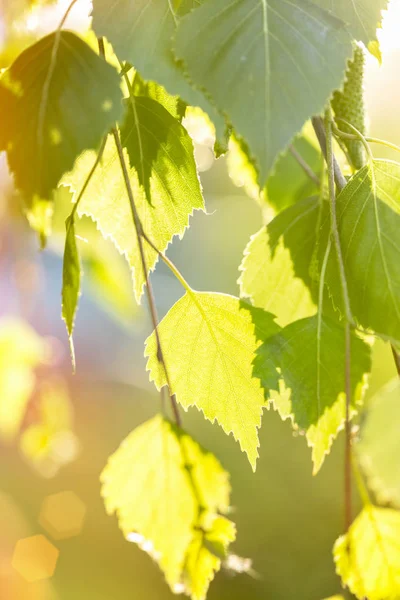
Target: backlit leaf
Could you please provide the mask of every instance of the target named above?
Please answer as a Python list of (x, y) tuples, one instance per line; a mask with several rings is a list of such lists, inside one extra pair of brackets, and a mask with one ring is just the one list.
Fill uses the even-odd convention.
[(207, 114), (216, 126), (218, 139), (223, 137), (225, 126), (224, 120), (203, 94), (192, 87), (177, 63), (172, 50), (176, 26), (180, 15), (185, 13), (190, 7), (187, 2), (176, 2), (169, 0), (120, 0), (111, 3), (107, 0), (93, 0), (93, 28), (98, 36), (105, 36), (112, 44), (119, 58), (129, 62), (137, 69), (144, 80), (155, 81), (165, 87), (170, 94), (180, 96), (187, 104), (200, 107)]
[(1, 146), (7, 150), (9, 164), (17, 187), (23, 193), (29, 208), (36, 200), (50, 200), (53, 192), (64, 173), (72, 168), (75, 160), (83, 150), (95, 148), (99, 145), (103, 135), (122, 114), (122, 95), (117, 71), (96, 54), (81, 38), (68, 31), (63, 31), (45, 37), (22, 53), (0, 79), (0, 112), (8, 117), (2, 123)]
[[(400, 246), (398, 242), (398, 233), (400, 229), (400, 165), (390, 161), (376, 160), (356, 173), (337, 198), (338, 224), (351, 307), (354, 317), (361, 325), (395, 341), (400, 341)], [(341, 307), (341, 295), (335, 254), (331, 252), (331, 259), (328, 265), (326, 280), (336, 305)]]
[(382, 11), (386, 9), (388, 4), (388, 0), (353, 0), (349, 3), (348, 0), (314, 0), (314, 2), (345, 22), (348, 26), (348, 28), (356, 40), (363, 41), (366, 46), (371, 42), (376, 40), (376, 29), (381, 25)]
[[(291, 323), (275, 336), (268, 338), (259, 349), (254, 364), (254, 373), (261, 381), (266, 390), (282, 391), (281, 378), (287, 393), (280, 396), (273, 395), (272, 402), (283, 419), (291, 418), (294, 424), (305, 432), (308, 444), (312, 449), (312, 458), (314, 465), (314, 474), (318, 472), (334, 440), (345, 421), (345, 339), (343, 326), (328, 318), (317, 315)], [(370, 348), (353, 333), (351, 339), (351, 379), (352, 389), (351, 412), (355, 413), (365, 391), (366, 375), (371, 368)]]
[[(259, 341), (277, 332), (278, 328), (270, 314), (240, 302), (237, 298), (221, 294), (189, 291), (171, 309), (160, 324), (159, 333), (173, 393), (184, 408), (195, 405), (212, 422), (216, 419), (227, 434), (232, 433), (249, 459), (251, 466), (255, 469), (259, 443), (257, 431), (261, 424), (264, 396), (259, 381), (252, 376), (252, 363)], [(158, 360), (156, 340), (154, 333), (146, 340), (145, 356), (149, 357), (147, 365), (151, 379), (159, 389), (166, 384), (164, 369)]]
[(72, 338), (75, 316), (77, 308), (80, 291), (81, 272), (81, 268), (79, 255), (76, 240), (74, 218), (69, 217), (66, 223), (66, 232), (65, 247), (63, 261), (62, 305), (62, 315), (66, 325), (71, 347), (71, 352), (73, 363), (75, 362), (74, 355)]
[(228, 475), (214, 456), (204, 450), (187, 434), (159, 415), (134, 430), (111, 457), (101, 476), (102, 492), (108, 514), (117, 513), (120, 527), (128, 540), (136, 542), (157, 561), (173, 591), (186, 593), (196, 600), (203, 600), (210, 581), (221, 566), (220, 557), (210, 549), (214, 543), (225, 550), (230, 542), (235, 539), (235, 525), (219, 514), (226, 513), (229, 507), (230, 487)]
[(398, 377), (379, 391), (370, 401), (360, 432), (360, 440), (357, 446), (359, 458), (362, 466), (368, 477), (368, 482), (380, 502), (393, 502), (400, 508), (400, 471), (399, 467), (400, 445), (400, 381)]
[(259, 169), (260, 181), (263, 186), (277, 157), (311, 115), (321, 112), (333, 89), (340, 87), (348, 58), (352, 55), (351, 38), (341, 22), (308, 0), (215, 0), (206, 2), (182, 19), (178, 27), (175, 47), (178, 58), (182, 59), (194, 83), (209, 93), (219, 110), (226, 114), (237, 133), (245, 139)]
[[(193, 144), (184, 127), (161, 105), (152, 99), (141, 96), (133, 98), (128, 107), (126, 118), (121, 129), (121, 136), (126, 148), (125, 161), (131, 165), (130, 180), (138, 213), (147, 235), (160, 251), (164, 251), (175, 235), (182, 237), (189, 222), (189, 217), (195, 209), (203, 209), (204, 205), (193, 153)], [(140, 299), (145, 281), (127, 192), (114, 142), (110, 135), (101, 162), (89, 184), (77, 211), (79, 215), (87, 215), (93, 219), (104, 236), (111, 239), (119, 251), (125, 255), (132, 269), (136, 299)], [(73, 172), (64, 177), (63, 184), (69, 185), (75, 190), (80, 190), (96, 157), (95, 152), (86, 152), (79, 159)], [(149, 270), (153, 270), (158, 258), (157, 253), (144, 241), (146, 263)]]
[(242, 296), (250, 298), (253, 304), (276, 315), (280, 325), (284, 326), (295, 320), (315, 314), (317, 310), (310, 291), (312, 282), (309, 272), (316, 244), (316, 233), (320, 210), (318, 198), (311, 198), (298, 203), (279, 214), (270, 224), (264, 227), (252, 237), (245, 251), (243, 260), (240, 268), (242, 272), (239, 281)]
[[(272, 207), (276, 213), (281, 211), (299, 201), (319, 192), (319, 188), (304, 171), (292, 154), (290, 149), (279, 156), (263, 190), (259, 188), (256, 168), (249, 158), (245, 148), (241, 142), (233, 137), (230, 141), (229, 152), (227, 159), (230, 176), (235, 184), (244, 188), (249, 196)], [(320, 176), (321, 166), (321, 155), (312, 142), (312, 138), (308, 135), (308, 127), (306, 126), (301, 134), (292, 141), (293, 150), (298, 153), (316, 175)]]
[(358, 599), (379, 600), (397, 600), (400, 596), (400, 512), (390, 509), (379, 508), (369, 505), (364, 509), (351, 526), (349, 532), (337, 540), (334, 547), (334, 558), (338, 575), (342, 578), (342, 581)]

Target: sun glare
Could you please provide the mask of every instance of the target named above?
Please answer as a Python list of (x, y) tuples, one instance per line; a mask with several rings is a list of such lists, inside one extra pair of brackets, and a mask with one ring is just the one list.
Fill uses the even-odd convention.
[(388, 10), (383, 13), (383, 18), (382, 29), (378, 30), (378, 37), (383, 55), (395, 50), (400, 49), (400, 0), (390, 0)]

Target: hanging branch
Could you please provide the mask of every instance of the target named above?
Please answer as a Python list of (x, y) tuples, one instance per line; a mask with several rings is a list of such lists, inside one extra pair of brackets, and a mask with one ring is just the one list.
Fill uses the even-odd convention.
[(323, 154), (326, 160), (327, 165), (331, 220), (331, 235), (337, 256), (345, 311), (345, 385), (346, 403), (345, 426), (345, 464), (344, 483), (345, 505), (345, 531), (349, 529), (352, 519), (351, 458), (351, 434), (350, 413), (351, 391), (351, 328), (353, 321), (350, 305), (346, 278), (342, 253), (337, 223), (335, 182), (339, 192), (346, 186), (346, 181), (341, 171), (333, 152), (332, 121), (331, 112), (328, 108), (324, 122), (320, 117), (313, 118), (312, 123)]
[[(115, 126), (112, 131), (119, 159), (131, 210), (132, 217), (136, 233), (143, 273), (145, 281), (146, 291), (150, 314), (155, 334), (157, 345), (157, 357), (164, 370), (166, 380), (172, 409), (177, 426), (181, 428), (181, 419), (176, 401), (173, 394), (170, 380), (162, 348), (159, 332), (159, 322), (152, 286), (149, 278), (143, 242), (146, 239), (136, 206), (130, 181), (119, 133)], [(105, 57), (104, 39), (99, 37), (98, 42), (100, 54)], [(163, 392), (161, 389), (161, 396), (163, 399)]]
[(302, 169), (309, 178), (316, 184), (319, 189), (320, 186), (320, 180), (319, 178), (302, 156), (296, 149), (293, 145), (289, 145), (289, 151)]

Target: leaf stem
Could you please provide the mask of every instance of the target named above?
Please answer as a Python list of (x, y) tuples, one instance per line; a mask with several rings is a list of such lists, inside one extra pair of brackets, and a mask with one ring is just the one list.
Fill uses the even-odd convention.
[(86, 179), (81, 189), (72, 209), (69, 219), (73, 220), (74, 218), (80, 202), (87, 189), (88, 186), (103, 156), (107, 139), (106, 135), (103, 140), (99, 150), (95, 161), (91, 169), (88, 174)]
[[(144, 278), (146, 286), (146, 292), (151, 318), (153, 324), (157, 346), (157, 356), (158, 360), (163, 367), (167, 384), (173, 415), (177, 426), (181, 429), (181, 419), (175, 397), (173, 393), (168, 371), (162, 349), (161, 341), (159, 333), (159, 321), (153, 291), (149, 277), (143, 242), (145, 238), (140, 218), (136, 206), (131, 185), (119, 133), (116, 125), (112, 131), (124, 180), (127, 193), (130, 205), (132, 217), (136, 233)], [(105, 52), (104, 39), (98, 37), (99, 52), (105, 59)], [(161, 390), (161, 399), (163, 404), (163, 394)]]
[(355, 456), (353, 454), (352, 461), (353, 473), (359, 494), (361, 499), (364, 506), (368, 506), (372, 504), (370, 496), (366, 485), (363, 478), (358, 462)]
[(289, 150), (292, 155), (309, 178), (320, 188), (320, 180), (319, 178), (309, 165), (303, 158), (301, 155), (292, 144), (289, 148)]
[[(313, 117), (312, 120), (313, 127), (315, 132), (322, 152), (327, 161), (327, 146), (325, 129), (324, 120), (320, 117)], [(335, 156), (333, 154), (333, 163), (334, 179), (339, 192), (346, 186), (347, 182), (341, 171), (340, 167), (337, 161)]]
[(193, 290), (175, 265), (164, 253), (160, 251), (148, 237), (146, 233), (143, 230), (142, 235), (145, 240), (158, 255), (168, 267), (174, 275), (184, 288), (187, 293), (192, 294)]
[[(372, 137), (367, 136), (363, 136), (364, 140), (368, 143), (373, 144), (377, 144), (382, 145), (391, 149), (395, 151), (400, 152), (400, 146), (383, 139)], [(355, 141), (360, 139), (360, 134), (352, 134), (341, 131), (333, 122), (333, 131), (334, 135), (340, 138)], [(351, 124), (347, 122), (342, 119), (339, 120), (343, 121), (347, 126), (354, 128)]]
[(332, 129), (332, 112), (329, 106), (326, 111), (325, 116), (326, 148), (326, 157), (328, 173), (329, 196), (330, 202), (331, 228), (331, 234), (335, 248), (339, 269), (345, 313), (345, 386), (346, 401), (345, 422), (345, 461), (344, 484), (345, 514), (345, 530), (348, 531), (352, 520), (352, 488), (351, 483), (352, 445), (350, 415), (351, 389), (351, 325), (353, 321), (351, 310), (346, 277), (337, 221), (334, 164), (333, 142)]
[(112, 132), (114, 137), (115, 142), (121, 167), (129, 200), (138, 243), (143, 272), (146, 285), (146, 291), (150, 313), (154, 329), (157, 345), (157, 356), (159, 361), (163, 366), (173, 412), (177, 426), (181, 428), (181, 420), (175, 398), (173, 394), (170, 380), (163, 353), (159, 332), (159, 321), (157, 313), (153, 291), (149, 278), (143, 242), (146, 238), (144, 234), (142, 226), (136, 207), (130, 182), (129, 175), (118, 130), (115, 127)]

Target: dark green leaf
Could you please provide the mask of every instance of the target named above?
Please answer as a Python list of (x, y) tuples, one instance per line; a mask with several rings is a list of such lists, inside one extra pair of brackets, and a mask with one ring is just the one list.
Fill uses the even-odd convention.
[[(400, 342), (400, 247), (398, 242), (400, 227), (400, 165), (390, 161), (376, 160), (356, 174), (338, 196), (337, 203), (339, 232), (352, 313), (357, 321), (366, 328), (371, 329), (382, 336)], [(326, 281), (336, 305), (342, 308), (341, 289), (335, 253), (331, 252), (326, 277)]]
[(165, 87), (170, 94), (180, 96), (187, 104), (200, 107), (207, 114), (216, 126), (218, 138), (223, 138), (225, 127), (224, 120), (203, 94), (192, 87), (179, 66), (172, 52), (172, 42), (179, 16), (192, 7), (185, 2), (174, 12), (174, 0), (117, 0), (111, 3), (107, 0), (93, 0), (93, 28), (98, 36), (105, 36), (112, 44), (119, 58), (130, 62), (139, 72), (144, 79), (155, 81)]
[[(281, 396), (274, 396), (272, 401), (282, 418), (291, 418), (294, 424), (305, 431), (308, 443), (311, 447), (315, 473), (319, 470), (338, 432), (342, 428), (345, 421), (345, 339), (343, 326), (328, 318), (318, 315), (292, 323), (284, 328), (281, 332), (267, 340), (258, 350), (254, 365), (254, 375), (259, 377), (267, 393), (271, 390), (281, 392)], [(366, 383), (365, 378), (371, 367), (370, 349), (356, 334), (351, 335), (351, 383), (352, 389), (351, 412), (356, 413), (357, 404), (361, 402)]]
[(0, 80), (0, 112), (8, 117), (2, 121), (1, 146), (7, 150), (9, 164), (15, 178), (16, 185), (23, 193), (29, 205), (36, 199), (49, 200), (63, 174), (72, 168), (75, 160), (84, 149), (97, 148), (104, 134), (122, 114), (122, 95), (117, 71), (97, 55), (82, 39), (67, 30), (47, 36), (23, 52)]
[(194, 83), (207, 91), (221, 112), (227, 115), (237, 133), (245, 139), (259, 169), (260, 181), (263, 186), (277, 157), (310, 116), (322, 110), (333, 89), (339, 87), (342, 81), (347, 60), (352, 54), (351, 39), (342, 22), (307, 0), (215, 0), (207, 2), (181, 20), (176, 36), (176, 50), (178, 58), (182, 59)]
[(81, 272), (81, 268), (78, 250), (76, 242), (74, 219), (71, 216), (66, 223), (66, 235), (63, 265), (62, 302), (62, 315), (66, 324), (71, 346), (71, 354), (74, 363), (74, 355), (72, 343), (72, 336), (74, 325), (74, 321), (77, 308), (80, 291)]

